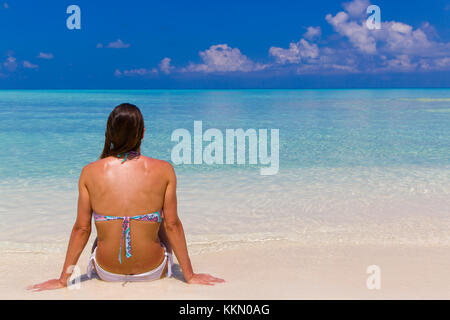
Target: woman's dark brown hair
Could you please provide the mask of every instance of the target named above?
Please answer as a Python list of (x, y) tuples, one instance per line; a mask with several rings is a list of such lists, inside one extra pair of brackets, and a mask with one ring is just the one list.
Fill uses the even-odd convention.
[(108, 118), (105, 134), (105, 142), (103, 151), (100, 158), (102, 159), (110, 156), (114, 156), (131, 151), (138, 151), (140, 147), (144, 131), (144, 122), (143, 117), (138, 107), (132, 104), (127, 103), (123, 103), (114, 108), (114, 109), (110, 114)]

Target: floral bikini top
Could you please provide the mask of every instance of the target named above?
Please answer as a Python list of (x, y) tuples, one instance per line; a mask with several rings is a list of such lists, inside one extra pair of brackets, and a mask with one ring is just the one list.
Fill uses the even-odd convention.
[(130, 220), (144, 221), (148, 221), (160, 223), (162, 220), (161, 216), (162, 210), (156, 212), (147, 214), (134, 216), (130, 217), (126, 216), (122, 217), (116, 216), (107, 216), (98, 214), (93, 211), (94, 219), (96, 221), (104, 221), (119, 220), (123, 220), (122, 227), (122, 234), (120, 247), (119, 252), (119, 262), (122, 263), (121, 256), (122, 245), (125, 237), (126, 255), (126, 259), (132, 256), (131, 246), (130, 229)]

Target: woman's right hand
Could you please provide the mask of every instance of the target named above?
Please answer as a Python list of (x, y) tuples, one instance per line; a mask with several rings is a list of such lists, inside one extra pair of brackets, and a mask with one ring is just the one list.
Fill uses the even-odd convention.
[(185, 279), (188, 284), (196, 284), (209, 285), (213, 285), (216, 283), (221, 283), (225, 282), (225, 280), (220, 278), (215, 277), (209, 274), (199, 273), (201, 274), (193, 274), (189, 279)]
[(61, 279), (52, 279), (38, 284), (28, 286), (26, 289), (34, 292), (48, 290), (52, 290), (66, 287), (68, 282)]

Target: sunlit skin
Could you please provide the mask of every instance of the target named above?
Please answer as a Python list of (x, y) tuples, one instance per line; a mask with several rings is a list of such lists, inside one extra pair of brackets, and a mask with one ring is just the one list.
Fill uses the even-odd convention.
[[(177, 213), (176, 176), (172, 165), (168, 162), (141, 155), (131, 160), (127, 160), (122, 163), (122, 159), (110, 156), (91, 163), (84, 167), (79, 178), (79, 191), (77, 217), (70, 238), (61, 277), (27, 287), (28, 290), (38, 291), (62, 288), (67, 286), (67, 282), (71, 274), (66, 272), (71, 265), (75, 265), (87, 243), (91, 232), (92, 210), (101, 215), (122, 216), (132, 216), (155, 212), (163, 208), (162, 223), (131, 220), (131, 232), (132, 254), (131, 258), (126, 258), (124, 249), (122, 252), (122, 264), (119, 263), (118, 256), (122, 231), (122, 220), (95, 222), (98, 238), (96, 256), (98, 264), (107, 271), (120, 274), (137, 274), (149, 271), (160, 265), (164, 259), (164, 250), (160, 244), (161, 240), (169, 250), (174, 252), (180, 265), (186, 282), (192, 284), (214, 285), (225, 280), (206, 274), (194, 273), (188, 253), (183, 227)], [(167, 262), (162, 276), (166, 274)]]

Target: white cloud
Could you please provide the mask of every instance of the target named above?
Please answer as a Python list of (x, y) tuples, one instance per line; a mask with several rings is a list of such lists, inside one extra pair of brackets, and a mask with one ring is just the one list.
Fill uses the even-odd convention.
[(274, 56), (277, 62), (281, 64), (290, 63), (299, 63), (300, 61), (300, 54), (299, 49), (296, 43), (290, 43), (289, 47), (288, 49), (284, 49), (279, 47), (270, 47), (269, 52), (270, 55)]
[(46, 53), (40, 52), (38, 56), (36, 57), (43, 59), (53, 59), (54, 57), (52, 53)]
[[(320, 27), (308, 27), (302, 38), (297, 42), (291, 42), (288, 48), (270, 47), (269, 55), (274, 57), (279, 69), (284, 65), (298, 65), (295, 72), (302, 74), (323, 72), (330, 73), (387, 72), (391, 71), (408, 72), (416, 70), (450, 70), (450, 43), (437, 42), (439, 38), (436, 31), (427, 21), (417, 28), (405, 23), (394, 21), (386, 21), (381, 24), (381, 30), (369, 30), (365, 23), (368, 16), (366, 10), (370, 3), (366, 0), (355, 0), (343, 4), (345, 10), (334, 14), (327, 14), (325, 19), (341, 38), (331, 37), (322, 42), (334, 47), (323, 47), (319, 46), (321, 31)], [(284, 68), (292, 68), (288, 66)]]
[(427, 71), (429, 71), (450, 70), (450, 57), (445, 57), (441, 58), (429, 59), (424, 58), (419, 60), (419, 65), (420, 69)]
[[(116, 41), (112, 42), (111, 42), (105, 47), (110, 48), (119, 49), (123, 48), (127, 48), (131, 46), (130, 44), (127, 44), (122, 41), (123, 40), (117, 39)], [(97, 48), (99, 47), (97, 44)]]
[(312, 59), (316, 58), (319, 54), (319, 50), (317, 44), (311, 44), (307, 41), (305, 39), (301, 39), (298, 43), (291, 42), (288, 49), (285, 49), (277, 47), (271, 47), (269, 50), (269, 54), (275, 57), (276, 61), (281, 64), (290, 63), (300, 63), (304, 59)]
[(15, 71), (18, 65), (15, 57), (9, 56), (3, 64), (4, 67), (9, 71)]
[(307, 28), (307, 32), (305, 32), (304, 37), (305, 38), (311, 40), (315, 39), (320, 37), (322, 32), (320, 26), (314, 27), (311, 26)]
[(106, 45), (104, 45), (101, 43), (97, 43), (96, 48), (104, 48), (104, 47), (108, 48), (119, 49), (128, 48), (132, 45), (124, 43), (121, 39), (117, 39), (116, 41), (111, 42)]
[(34, 69), (38, 68), (38, 65), (33, 64), (28, 61), (23, 61), (23, 67), (26, 68), (30, 69)]
[[(420, 27), (416, 28), (403, 22), (393, 21), (381, 21), (381, 29), (377, 30), (369, 30), (364, 23), (368, 16), (365, 10), (371, 3), (365, 0), (354, 0), (343, 5), (345, 10), (338, 13), (334, 16), (330, 14), (326, 15), (326, 21), (332, 25), (335, 31), (349, 41), (353, 48), (360, 54), (359, 60), (363, 61), (369, 55), (375, 64), (373, 70), (411, 71), (416, 69), (429, 70), (440, 66), (439, 61), (446, 61), (445, 59), (450, 56), (450, 43), (439, 42), (436, 30), (427, 22), (423, 23)], [(440, 67), (449, 69), (444, 62)]]
[(350, 16), (345, 12), (340, 12), (333, 17), (331, 14), (326, 15), (325, 20), (330, 24), (331, 24), (338, 33), (348, 38), (351, 43), (363, 53), (372, 54), (376, 53), (376, 41), (373, 35), (375, 33), (370, 31), (363, 22), (354, 21), (350, 20)]
[(382, 64), (385, 66), (375, 70), (379, 72), (382, 71), (411, 71), (415, 70), (418, 66), (418, 63), (412, 63), (410, 57), (405, 54), (402, 54), (390, 59), (383, 58), (384, 62)]
[(398, 22), (393, 21), (382, 23), (382, 27), (381, 32), (376, 36), (380, 43), (380, 49), (386, 51), (398, 54), (401, 53), (418, 54), (418, 55), (430, 53), (430, 49), (438, 44), (430, 40), (422, 29), (419, 28), (414, 30), (412, 26)]
[(347, 53), (345, 49), (335, 49), (327, 47), (323, 47), (320, 51), (320, 55), (315, 59), (306, 61), (306, 63), (299, 64), (295, 72), (299, 74), (328, 73), (326, 74), (335, 73), (341, 74), (344, 73), (359, 73), (358, 66), (358, 62), (357, 58), (352, 54)]
[(442, 67), (450, 67), (450, 57), (443, 57), (445, 58), (441, 58), (437, 59), (434, 61), (437, 66)]
[(265, 69), (268, 66), (257, 63), (255, 63), (246, 56), (240, 52), (239, 48), (232, 48), (225, 44), (219, 44), (217, 45), (213, 45), (208, 49), (199, 53), (200, 56), (203, 61), (203, 64), (196, 64), (190, 63), (187, 67), (182, 69), (183, 72), (189, 71), (194, 72), (233, 72), (237, 71), (246, 72), (257, 71)]
[(342, 11), (333, 16), (329, 13), (326, 17), (326, 21), (331, 24), (337, 33), (347, 38), (353, 46), (363, 53), (368, 54), (383, 53), (389, 53), (394, 55), (409, 54), (415, 55), (430, 54), (434, 48), (441, 52), (444, 48), (439, 44), (430, 39), (427, 35), (435, 33), (435, 29), (431, 27), (429, 23), (425, 23), (420, 27), (415, 29), (411, 26), (402, 22), (392, 21), (382, 21), (380, 30), (370, 30), (365, 26), (366, 12), (362, 8), (369, 6), (369, 2), (365, 0), (355, 0), (344, 5), (346, 12)]
[(156, 68), (148, 69), (143, 68), (139, 68), (137, 69), (125, 70), (121, 71), (118, 69), (115, 70), (114, 74), (116, 77), (127, 76), (131, 77), (136, 76), (145, 76), (154, 75), (158, 74), (158, 70)]
[(159, 68), (163, 73), (168, 74), (172, 72), (173, 69), (174, 71), (174, 67), (170, 65), (171, 61), (171, 59), (167, 57), (163, 59), (162, 59), (159, 65)]
[(367, 7), (371, 4), (368, 0), (355, 0), (349, 2), (343, 3), (343, 6), (345, 10), (350, 16), (355, 18), (359, 18), (365, 14), (366, 14)]

